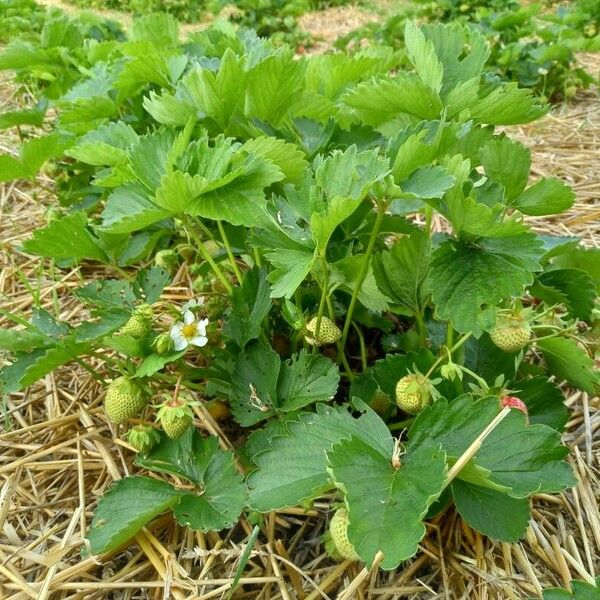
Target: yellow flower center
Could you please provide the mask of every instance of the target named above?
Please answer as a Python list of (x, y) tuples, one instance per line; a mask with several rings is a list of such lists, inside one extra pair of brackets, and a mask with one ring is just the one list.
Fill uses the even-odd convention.
[(187, 324), (183, 326), (182, 331), (183, 336), (188, 339), (194, 338), (197, 332), (197, 327), (195, 323), (190, 323), (192, 324)]

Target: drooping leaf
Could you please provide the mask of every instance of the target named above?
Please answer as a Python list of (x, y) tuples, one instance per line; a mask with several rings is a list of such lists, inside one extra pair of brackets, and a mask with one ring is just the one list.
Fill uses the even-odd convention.
[(590, 356), (572, 340), (567, 338), (556, 337), (537, 341), (537, 344), (543, 355), (548, 371), (561, 381), (565, 380), (575, 387), (593, 395), (600, 386), (600, 380), (594, 366), (594, 362)]

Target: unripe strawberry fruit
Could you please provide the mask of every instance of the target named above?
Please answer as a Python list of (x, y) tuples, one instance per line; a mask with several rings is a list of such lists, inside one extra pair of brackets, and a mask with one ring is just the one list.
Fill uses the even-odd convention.
[(423, 375), (417, 373), (407, 375), (399, 380), (396, 386), (396, 401), (399, 407), (404, 411), (410, 414), (415, 414), (419, 412), (431, 402), (431, 392), (429, 380)]
[(139, 414), (145, 405), (146, 400), (140, 387), (125, 377), (121, 376), (111, 382), (107, 389), (104, 404), (105, 411), (110, 421), (116, 424), (121, 423)]
[(305, 337), (307, 343), (318, 346), (335, 343), (341, 338), (341, 331), (334, 322), (327, 317), (323, 316), (321, 319), (318, 334), (317, 331), (318, 317), (312, 318), (306, 327), (307, 333)]
[(390, 398), (381, 388), (377, 388), (370, 401), (369, 405), (376, 413), (381, 415), (385, 413), (390, 406)]
[(181, 437), (193, 422), (193, 412), (189, 403), (181, 397), (177, 399), (168, 400), (162, 404), (157, 414), (158, 419), (164, 432), (169, 438), (174, 439)]
[(495, 328), (490, 333), (491, 340), (497, 347), (506, 352), (513, 353), (517, 352), (525, 347), (529, 341), (531, 336), (531, 331), (522, 318), (514, 316), (512, 317), (500, 318)]
[(348, 538), (348, 528), (349, 520), (347, 510), (344, 508), (339, 508), (331, 519), (329, 530), (332, 540), (339, 555), (345, 559), (350, 560), (361, 560)]
[(134, 447), (139, 453), (146, 454), (151, 450), (160, 439), (160, 435), (152, 426), (146, 425), (138, 425), (129, 430), (127, 435), (127, 439), (130, 445)]
[(146, 336), (149, 332), (151, 328), (149, 322), (141, 316), (134, 314), (120, 330), (119, 333), (124, 335), (128, 335), (136, 339), (140, 339)]
[(500, 403), (502, 408), (508, 407), (512, 409), (520, 410), (522, 412), (528, 417), (528, 410), (526, 404), (522, 400), (517, 397), (509, 396), (502, 396)]

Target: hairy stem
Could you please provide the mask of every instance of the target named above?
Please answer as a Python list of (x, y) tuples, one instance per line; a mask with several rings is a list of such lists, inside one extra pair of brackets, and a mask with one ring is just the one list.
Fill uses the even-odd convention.
[(232, 249), (221, 221), (217, 221), (218, 228), (230, 262), (235, 274), (239, 284), (242, 285), (242, 275), (240, 270), (235, 259)]

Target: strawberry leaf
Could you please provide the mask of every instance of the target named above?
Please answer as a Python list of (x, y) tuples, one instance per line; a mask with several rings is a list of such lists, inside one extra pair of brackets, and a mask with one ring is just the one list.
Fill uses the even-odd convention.
[(378, 551), (382, 551), (384, 556), (381, 566), (385, 569), (394, 569), (400, 562), (413, 556), (426, 531), (422, 521), (429, 507), (442, 492), (446, 470), (445, 452), (435, 446), (409, 444), (401, 459), (400, 469), (394, 469), (391, 462), (393, 442), (388, 431), (385, 440), (388, 449), (385, 453), (356, 437), (339, 441), (327, 454), (330, 469), (337, 486), (345, 492), (349, 516), (348, 536), (357, 553), (367, 564), (371, 563)]
[(232, 308), (223, 328), (223, 333), (233, 340), (242, 350), (251, 340), (259, 338), (262, 329), (262, 323), (270, 311), (272, 302), (270, 296), (269, 289), (264, 271), (253, 269), (245, 274), (241, 287), (234, 288), (232, 295)]
[(566, 381), (575, 387), (593, 395), (600, 387), (600, 378), (594, 368), (594, 362), (590, 356), (571, 339), (557, 337), (538, 341), (537, 345), (543, 354), (547, 370), (559, 380)]
[(278, 355), (270, 348), (261, 344), (254, 344), (246, 349), (235, 364), (232, 376), (231, 402), (233, 415), (239, 423), (245, 426), (252, 425), (274, 414), (294, 411), (313, 403), (323, 402), (331, 400), (337, 391), (339, 380), (339, 372), (337, 366), (329, 359), (320, 355), (311, 355), (304, 349), (287, 361), (281, 362)]
[(443, 243), (434, 251), (430, 271), (429, 284), (439, 317), (450, 320), (460, 333), (472, 332), (478, 338), (485, 329), (493, 327), (495, 320), (495, 307), (502, 300), (521, 295), (525, 287), (533, 282), (532, 268), (538, 268), (535, 261), (539, 253), (536, 236), (530, 232), (503, 237), (491, 238), (481, 238), (475, 242), (449, 240)]
[(540, 180), (530, 187), (521, 193), (515, 198), (513, 206), (526, 215), (540, 216), (557, 214), (563, 212), (572, 206), (575, 201), (575, 192), (566, 184), (560, 180), (551, 178), (547, 178)]
[(252, 458), (258, 468), (249, 475), (248, 482), (250, 493), (249, 504), (253, 509), (265, 512), (275, 509), (298, 504), (313, 499), (333, 486), (327, 473), (327, 460), (326, 453), (337, 441), (354, 436), (384, 454), (391, 452), (389, 433), (384, 423), (370, 409), (363, 412), (358, 418), (354, 418), (346, 408), (317, 404), (315, 413), (301, 413), (294, 419), (286, 423), (283, 436), (279, 430), (270, 440), (268, 448)]
[(575, 269), (553, 269), (540, 275), (538, 279), (531, 288), (532, 294), (541, 299), (550, 306), (554, 304), (562, 304), (566, 307), (571, 318), (589, 321), (595, 304), (596, 296), (596, 286), (594, 281), (588, 273)]
[(173, 440), (163, 435), (160, 443), (145, 455), (137, 454), (136, 464), (151, 470), (172, 474), (188, 480), (198, 488), (198, 493), (188, 492), (179, 492), (180, 502), (172, 508), (176, 518), (181, 525), (188, 525), (193, 529), (202, 531), (219, 530), (234, 524), (242, 511), (246, 497), (246, 490), (241, 476), (236, 469), (232, 453), (220, 450), (217, 437), (202, 437), (196, 429), (190, 427), (182, 437)]
[(88, 535), (92, 554), (100, 554), (114, 550), (126, 542), (154, 518), (172, 507), (180, 501), (180, 493), (172, 486), (165, 482), (149, 477), (135, 476), (123, 478), (111, 486), (98, 503)]
[(530, 422), (534, 424), (539, 423), (560, 431), (564, 429), (569, 417), (569, 412), (564, 402), (563, 392), (553, 383), (545, 377), (540, 376), (510, 382), (507, 387), (515, 392), (513, 393), (526, 404)]
[(45, 227), (34, 232), (31, 238), (23, 242), (23, 248), (26, 252), (40, 256), (52, 258), (56, 260), (67, 259), (77, 260), (89, 259), (107, 262), (107, 257), (98, 240), (87, 228), (87, 218), (84, 212), (74, 212), (66, 216), (52, 221)]
[(529, 502), (527, 498), (515, 498), (489, 488), (465, 482), (460, 479), (455, 479), (451, 485), (453, 498), (457, 509), (461, 516), (472, 528), (487, 535), (493, 539), (499, 539), (509, 542), (517, 542), (523, 535), (529, 522), (530, 514)]

